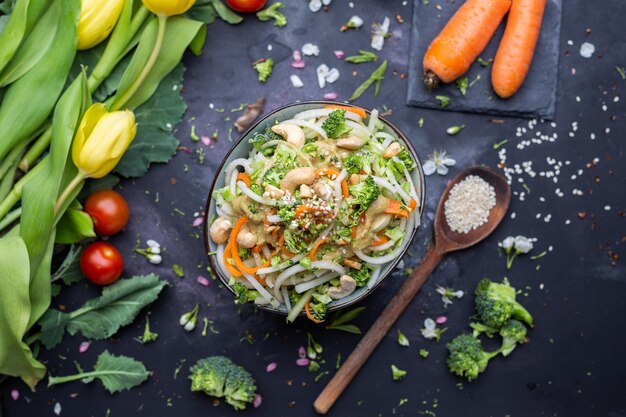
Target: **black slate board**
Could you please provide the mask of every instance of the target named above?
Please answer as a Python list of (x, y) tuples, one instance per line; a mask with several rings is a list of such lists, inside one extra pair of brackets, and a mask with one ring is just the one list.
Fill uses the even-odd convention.
[[(430, 2), (426, 5), (420, 0), (415, 0), (413, 14), (410, 55), (409, 81), (407, 89), (407, 105), (436, 109), (441, 109), (439, 102), (434, 99), (435, 95), (446, 95), (452, 100), (445, 110), (531, 118), (553, 119), (555, 112), (557, 77), (562, 0), (548, 0), (544, 14), (543, 23), (532, 66), (523, 85), (516, 95), (506, 100), (499, 99), (491, 88), (491, 65), (485, 68), (476, 62), (466, 74), (470, 83), (480, 75), (480, 79), (468, 90), (465, 97), (461, 95), (454, 83), (442, 86), (435, 92), (428, 91), (423, 82), (423, 58), (428, 46), (463, 2), (449, 3)], [(494, 57), (505, 27), (506, 16), (503, 22), (481, 56), (485, 61)], [(442, 10), (437, 9), (437, 4), (443, 4)]]

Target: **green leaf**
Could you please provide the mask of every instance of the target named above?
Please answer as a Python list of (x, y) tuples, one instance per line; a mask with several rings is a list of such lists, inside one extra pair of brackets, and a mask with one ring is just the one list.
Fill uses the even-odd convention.
[(330, 330), (337, 330), (344, 331), (349, 333), (358, 334), (362, 333), (360, 329), (356, 325), (350, 324), (345, 324), (358, 317), (365, 309), (365, 307), (358, 307), (345, 313), (339, 312), (334, 315), (330, 323), (326, 328)]
[(343, 325), (327, 326), (328, 329), (344, 331), (350, 333), (359, 335), (362, 334), (361, 330), (355, 325), (349, 324), (347, 324)]
[(195, 37), (190, 44), (189, 48), (194, 55), (198, 56), (202, 55), (204, 45), (206, 40), (207, 34), (207, 26), (203, 25), (198, 32)]
[(55, 239), (55, 243), (60, 244), (70, 244), (77, 243), (87, 238), (91, 238), (96, 236), (92, 219), (82, 208), (75, 199), (76, 206), (72, 207), (72, 206), (64, 213), (57, 225), (57, 230)]
[(70, 313), (65, 313), (51, 309), (47, 311), (40, 321), (41, 329), (41, 340), (46, 348), (51, 349), (59, 343), (65, 330), (72, 335), (79, 332), (86, 338), (99, 340), (107, 338), (116, 333), (120, 328), (129, 324), (134, 320), (142, 308), (153, 302), (167, 283), (154, 274), (142, 276), (137, 276), (119, 281), (103, 289), (101, 296), (87, 302), (80, 308)]
[(19, 377), (33, 389), (45, 373), (45, 367), (35, 359), (29, 347), (22, 341), (27, 330), (31, 309), (29, 290), (30, 275), (28, 254), (26, 246), (22, 238), (18, 236), (6, 236), (0, 240), (0, 295), (2, 299), (0, 303), (0, 362), (0, 374)]
[(3, 29), (0, 33), (0, 45), (3, 45), (0, 49), (0, 73), (11, 60), (17, 51), (26, 31), (27, 13), (28, 12), (29, 0), (19, 0), (16, 3), (14, 8)]
[(120, 181), (118, 177), (111, 174), (109, 174), (104, 177), (97, 179), (88, 179), (82, 189), (77, 198), (80, 200), (84, 200), (92, 194), (98, 191), (103, 190), (109, 190), (114, 188)]
[(135, 113), (138, 128), (136, 137), (116, 167), (115, 172), (125, 177), (140, 177), (148, 171), (150, 164), (157, 162), (162, 163), (168, 162), (177, 150), (179, 142), (173, 135), (172, 130), (180, 121), (186, 110), (186, 106), (181, 94), (184, 70), (182, 63), (165, 78), (151, 99), (137, 109)]
[(191, 19), (203, 22), (206, 24), (210, 24), (214, 22), (218, 15), (215, 9), (212, 4), (208, 4), (204, 5), (197, 5), (191, 8), (185, 15)]
[(140, 385), (147, 380), (149, 373), (141, 362), (129, 357), (112, 355), (108, 351), (104, 351), (98, 358), (93, 371), (89, 372), (84, 372), (79, 368), (79, 373), (74, 375), (59, 377), (49, 376), (48, 386), (73, 381), (80, 380), (86, 383), (90, 383), (95, 379), (99, 379), (107, 391), (112, 394), (120, 391), (127, 390)]
[(211, 0), (211, 3), (215, 10), (217, 14), (221, 19), (230, 24), (238, 24), (242, 22), (243, 18), (224, 5), (221, 0)]
[(370, 76), (370, 77), (361, 84), (354, 92), (348, 101), (353, 101), (359, 98), (372, 84), (376, 83), (374, 95), (377, 96), (380, 88), (381, 81), (386, 70), (388, 63), (386, 59)]
[(52, 276), (51, 281), (52, 283), (62, 280), (65, 285), (71, 285), (84, 279), (84, 276), (80, 268), (80, 258), (83, 248), (81, 245), (71, 245), (67, 254), (62, 263)]
[(378, 56), (373, 52), (368, 51), (364, 50), (359, 50), (359, 55), (350, 56), (346, 58), (345, 59), (346, 62), (354, 63), (356, 64), (361, 63), (374, 62), (378, 60)]

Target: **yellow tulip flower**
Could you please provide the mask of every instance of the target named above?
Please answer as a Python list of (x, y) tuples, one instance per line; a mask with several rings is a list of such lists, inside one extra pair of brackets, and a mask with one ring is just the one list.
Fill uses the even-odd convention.
[(166, 17), (177, 15), (184, 13), (191, 8), (194, 4), (196, 0), (142, 0), (145, 7), (155, 14), (159, 16), (168, 16)]
[(82, 119), (72, 145), (72, 156), (74, 163), (84, 177), (95, 178), (101, 178), (113, 170), (136, 135), (136, 126), (134, 113), (127, 110), (123, 111), (107, 112), (105, 106), (101, 103), (96, 103), (88, 109)]
[(81, 0), (81, 12), (78, 24), (78, 50), (84, 50), (89, 49), (97, 45), (107, 38), (115, 26), (124, 6), (125, 0)]

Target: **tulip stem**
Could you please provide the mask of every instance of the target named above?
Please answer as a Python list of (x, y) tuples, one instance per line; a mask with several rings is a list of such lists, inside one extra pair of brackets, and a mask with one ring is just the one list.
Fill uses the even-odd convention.
[(32, 147), (28, 150), (20, 162), (19, 167), (23, 172), (27, 172), (33, 164), (43, 153), (49, 146), (51, 141), (52, 135), (52, 128), (50, 125), (44, 132), (35, 142)]
[(0, 222), (0, 232), (1, 232), (7, 227), (20, 217), (22, 212), (22, 208), (20, 207), (8, 213)]
[(13, 187), (11, 191), (7, 196), (0, 204), (0, 219), (3, 219), (12, 208), (18, 203), (21, 198), (23, 190), (24, 185), (38, 172), (43, 165), (42, 162), (36, 166), (17, 182)]
[(83, 173), (79, 172), (72, 180), (67, 186), (63, 192), (58, 198), (54, 208), (54, 214), (55, 218), (58, 215), (59, 211), (70, 195), (76, 188), (84, 182), (85, 178)]
[(120, 98), (115, 101), (110, 110), (111, 111), (116, 111), (123, 108), (131, 97), (134, 96), (153, 68), (159, 56), (164, 40), (168, 17), (169, 16), (157, 16), (158, 22), (158, 31), (154, 47), (143, 69), (130, 87), (122, 94)]

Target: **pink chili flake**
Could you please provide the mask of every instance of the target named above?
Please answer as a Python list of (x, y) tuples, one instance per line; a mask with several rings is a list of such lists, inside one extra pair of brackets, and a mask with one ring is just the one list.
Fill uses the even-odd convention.
[(440, 325), (446, 323), (448, 319), (446, 316), (440, 316), (435, 319), (435, 322)]
[(204, 217), (197, 217), (193, 222), (193, 227), (197, 227), (203, 224), (204, 222)]
[(303, 61), (295, 61), (291, 63), (291, 67), (296, 69), (300, 69), (305, 67), (305, 62)]
[(266, 366), (266, 372), (272, 372), (277, 368), (277, 364), (276, 362), (272, 362)]
[(294, 50), (292, 54), (293, 59), (297, 62), (298, 61), (302, 61), (302, 55), (300, 51), (301, 50)]
[(298, 350), (298, 354), (299, 358), (306, 358), (306, 348), (305, 350), (304, 346), (300, 346)]
[(260, 394), (256, 394), (254, 400), (253, 399), (253, 404), (254, 408), (258, 408), (262, 403), (263, 399), (261, 395)]
[(296, 363), (299, 366), (308, 366), (310, 364), (310, 360), (307, 358), (301, 358), (297, 360)]
[(211, 140), (210, 137), (206, 136), (201, 136), (200, 140), (205, 146), (209, 146), (211, 144)]
[(333, 92), (329, 93), (324, 94), (323, 98), (329, 100), (334, 100), (338, 98), (338, 94)]
[(209, 286), (209, 281), (208, 279), (204, 277), (199, 275), (196, 280), (198, 283), (204, 286)]
[(20, 395), (19, 391), (17, 389), (13, 389), (11, 392), (11, 398), (15, 401), (17, 401), (19, 399)]
[(90, 342), (82, 342), (79, 347), (79, 352), (82, 353), (86, 352), (89, 348), (90, 346)]
[(337, 58), (342, 60), (345, 55), (344, 51), (340, 50), (335, 50), (334, 53), (336, 57)]

